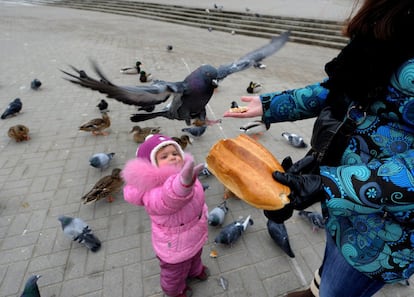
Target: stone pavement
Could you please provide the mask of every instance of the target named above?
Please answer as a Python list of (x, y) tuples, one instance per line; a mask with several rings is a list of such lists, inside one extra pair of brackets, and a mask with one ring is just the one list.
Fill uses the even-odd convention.
[[(88, 120), (100, 116), (96, 105), (103, 96), (99, 93), (78, 87), (63, 80), (59, 69), (70, 70), (69, 64), (90, 71), (89, 58), (95, 59), (113, 82), (123, 85), (140, 85), (136, 76), (119, 74), (119, 69), (140, 60), (154, 78), (178, 81), (202, 63), (217, 65), (229, 62), (268, 42), (262, 39), (216, 32), (123, 16), (2, 1), (0, 5), (0, 33), (2, 62), (0, 68), (0, 107), (4, 109), (11, 100), (19, 96), (23, 103), (23, 111), (15, 117), (0, 121), (0, 297), (20, 296), (25, 280), (32, 274), (42, 275), (38, 283), (43, 297), (67, 297), (71, 296), (94, 297), (160, 297), (159, 268), (150, 243), (150, 223), (144, 209), (127, 204), (120, 193), (112, 204), (103, 201), (90, 205), (83, 205), (79, 198), (114, 167), (122, 168), (127, 160), (133, 158), (137, 146), (128, 133), (134, 124), (128, 118), (135, 108), (108, 99), (112, 124), (109, 136), (94, 136), (78, 130), (79, 125)], [(230, 209), (225, 224), (250, 214), (255, 222), (235, 245), (229, 248), (218, 246), (218, 258), (210, 258), (209, 253), (219, 229), (209, 227), (209, 242), (203, 251), (203, 259), (213, 275), (205, 282), (191, 283), (195, 297), (230, 296), (244, 297), (251, 296), (267, 297), (282, 296), (287, 292), (307, 285), (321, 262), (324, 245), (324, 232), (312, 232), (310, 226), (295, 214), (286, 224), (295, 258), (291, 259), (273, 243), (266, 230), (266, 221), (262, 213), (239, 200), (231, 199), (228, 204)], [(250, 69), (227, 77), (221, 84), (208, 106), (208, 116), (212, 119), (220, 118), (231, 102), (247, 94), (245, 90), (250, 81), (260, 81), (264, 86), (263, 92), (298, 87), (324, 78), (323, 64), (337, 54), (336, 50), (290, 43), (279, 52), (265, 61), (266, 70)], [(282, 131), (296, 132), (309, 141), (313, 120), (305, 120), (292, 123), (275, 124), (259, 139), (279, 160), (290, 154), (297, 161), (306, 150), (291, 148), (281, 136)], [(57, 216), (61, 214), (80, 217), (86, 221), (103, 243), (101, 251), (94, 253), (63, 236)], [(238, 127), (247, 120), (224, 119), (221, 125), (212, 126), (187, 149), (202, 163), (210, 147), (222, 137), (235, 137), (240, 133)], [(211, 186), (206, 192), (206, 203), (212, 208), (222, 201), (224, 187), (212, 177), (202, 180)], [(89, 166), (88, 159), (95, 152), (116, 152), (115, 157), (109, 169), (101, 171)], [(179, 136), (185, 123), (158, 118), (139, 124), (160, 126), (165, 134)], [(16, 143), (7, 137), (8, 127), (19, 123), (29, 126), (31, 138), (28, 142)], [(400, 285), (392, 285), (383, 289), (375, 297), (414, 296), (414, 289)], [(36, 77), (44, 83), (39, 91), (30, 90), (30, 81)], [(226, 291), (217, 281), (222, 276), (230, 282)], [(175, 47), (170, 54), (165, 50), (167, 43)]]

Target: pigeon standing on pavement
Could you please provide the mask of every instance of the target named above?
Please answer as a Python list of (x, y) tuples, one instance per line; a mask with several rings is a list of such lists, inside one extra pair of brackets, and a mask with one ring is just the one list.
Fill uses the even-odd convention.
[(199, 179), (201, 177), (208, 177), (212, 175), (212, 173), (208, 170), (207, 163), (205, 163), (203, 168), (202, 169), (198, 174)]
[(282, 135), (292, 146), (299, 148), (305, 148), (308, 146), (304, 141), (302, 137), (298, 135), (293, 133), (283, 132)]
[(289, 257), (294, 258), (295, 256), (290, 246), (288, 235), (286, 228), (286, 227), (283, 223), (281, 224), (276, 223), (272, 220), (268, 220), (267, 223), (267, 229), (270, 236), (273, 240)]
[(228, 208), (226, 204), (226, 201), (224, 201), (210, 211), (208, 215), (208, 224), (212, 226), (215, 226), (222, 225), (224, 221), (226, 215), (229, 209)]
[(20, 98), (16, 98), (10, 103), (9, 104), (6, 109), (1, 116), (1, 119), (6, 119), (7, 117), (15, 115), (21, 111), (22, 107), (22, 103)]
[(84, 244), (87, 248), (93, 252), (97, 252), (101, 247), (101, 241), (94, 235), (92, 231), (89, 227), (83, 220), (79, 218), (75, 218), (67, 216), (59, 216), (58, 219), (61, 223), (62, 228), (63, 232), (66, 236), (74, 241), (78, 241), (80, 244)]
[(36, 90), (38, 90), (42, 84), (41, 81), (35, 78), (36, 79), (32, 80), (31, 85), (31, 89)]
[(205, 125), (203, 126), (194, 126), (182, 128), (182, 132), (185, 132), (190, 134), (195, 137), (199, 137), (203, 135), (205, 132), (207, 128), (207, 126)]
[(165, 108), (159, 111), (135, 114), (130, 119), (134, 122), (138, 122), (147, 120), (158, 117), (164, 117), (168, 119), (185, 120), (187, 125), (191, 125), (191, 119), (198, 118), (205, 121), (206, 115), (206, 106), (213, 95), (215, 89), (218, 85), (218, 82), (233, 73), (247, 69), (278, 51), (285, 44), (289, 37), (290, 33), (289, 31), (277, 37), (273, 37), (269, 43), (245, 55), (232, 63), (224, 64), (216, 68), (211, 65), (206, 64), (202, 65), (189, 74), (183, 81), (175, 82), (170, 82), (162, 80), (156, 80), (151, 85), (145, 86), (118, 86), (114, 84), (107, 79), (97, 65), (96, 62), (92, 62), (92, 66), (99, 77), (105, 81), (104, 83), (89, 76), (85, 78), (79, 77), (79, 73), (74, 66), (70, 67), (78, 74), (72, 74), (63, 70), (61, 71), (70, 77), (64, 78), (73, 83), (107, 94), (107, 97), (115, 99), (125, 104), (140, 106), (146, 110), (167, 101), (170, 97), (174, 97)]
[(315, 231), (318, 229), (324, 229), (325, 227), (325, 220), (322, 215), (321, 213), (303, 210), (300, 210), (298, 215), (306, 219), (310, 222), (312, 226), (312, 230)]
[(89, 162), (92, 167), (98, 168), (102, 170), (108, 168), (111, 160), (112, 160), (115, 154), (115, 153), (111, 152), (113, 153), (99, 153), (95, 154), (90, 157)]
[(108, 112), (108, 104), (106, 100), (102, 99), (101, 100), (98, 104), (97, 106), (99, 110), (101, 113), (104, 112)]
[(216, 237), (215, 239), (215, 243), (217, 244), (219, 243), (227, 245), (232, 245), (238, 240), (249, 225), (253, 225), (253, 220), (252, 220), (250, 215), (245, 219), (241, 219), (233, 222), (225, 226)]
[(37, 283), (38, 279), (42, 276), (38, 275), (33, 275), (26, 281), (24, 289), (20, 297), (41, 297), (39, 289)]

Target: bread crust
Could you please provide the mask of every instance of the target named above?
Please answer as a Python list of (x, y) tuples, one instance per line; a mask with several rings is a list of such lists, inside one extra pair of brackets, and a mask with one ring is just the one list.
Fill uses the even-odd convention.
[(284, 171), (282, 167), (275, 157), (261, 144), (243, 133), (242, 134), (235, 138), (223, 139), (217, 142), (210, 150), (206, 160), (209, 169), (221, 183), (240, 198), (249, 204), (259, 209), (274, 210), (283, 208), (289, 201), (288, 197), (290, 190), (288, 187), (277, 182), (273, 179), (272, 174), (275, 171)]

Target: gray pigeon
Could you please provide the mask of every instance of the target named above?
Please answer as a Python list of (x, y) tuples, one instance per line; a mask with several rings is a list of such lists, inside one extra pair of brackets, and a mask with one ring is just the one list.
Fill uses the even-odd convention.
[(233, 245), (241, 236), (246, 229), (247, 229), (248, 225), (253, 225), (253, 220), (252, 220), (250, 215), (245, 219), (241, 219), (233, 222), (225, 226), (216, 237), (215, 239), (215, 243), (217, 244), (219, 243), (227, 245)]
[(221, 225), (223, 224), (225, 217), (228, 211), (228, 208), (226, 204), (226, 201), (224, 201), (210, 211), (208, 215), (208, 224), (212, 226), (216, 226)]
[(312, 226), (312, 230), (314, 231), (318, 229), (324, 229), (325, 227), (325, 220), (321, 214), (317, 212), (308, 211), (302, 210), (299, 211), (299, 216), (300, 216), (306, 219), (310, 222)]
[(190, 134), (195, 137), (199, 137), (203, 135), (205, 132), (207, 128), (207, 126), (205, 125), (203, 126), (194, 126), (183, 128), (182, 127), (182, 132), (185, 132)]
[(20, 112), (22, 108), (22, 103), (20, 98), (16, 98), (10, 103), (9, 104), (6, 109), (1, 116), (1, 119), (5, 119), (10, 116), (14, 115)]
[(91, 77), (80, 77), (79, 70), (72, 66), (69, 66), (78, 74), (72, 74), (63, 70), (61, 71), (70, 77), (64, 78), (73, 83), (107, 94), (107, 97), (115, 99), (125, 104), (140, 106), (145, 110), (150, 110), (154, 106), (166, 102), (171, 96), (173, 98), (165, 109), (159, 111), (135, 114), (131, 117), (131, 121), (136, 122), (144, 121), (157, 117), (164, 117), (170, 119), (185, 120), (187, 125), (191, 125), (191, 119), (197, 119), (205, 120), (206, 116), (206, 106), (213, 95), (215, 89), (218, 85), (218, 81), (223, 79), (233, 73), (247, 69), (257, 63), (278, 51), (288, 40), (290, 33), (289, 31), (277, 37), (273, 37), (269, 43), (247, 54), (234, 62), (222, 65), (216, 68), (211, 65), (202, 65), (189, 74), (183, 81), (173, 82), (158, 80), (147, 86), (118, 86), (110, 82), (104, 75), (95, 62), (92, 62), (92, 66), (100, 79), (95, 79)]
[(210, 187), (210, 185), (206, 183), (202, 183), (203, 191), (205, 191), (209, 189)]
[(308, 146), (304, 141), (302, 137), (298, 135), (293, 133), (283, 132), (282, 135), (292, 146), (299, 148), (305, 148)]
[(212, 175), (212, 173), (208, 170), (207, 163), (205, 163), (203, 168), (202, 169), (198, 174), (199, 179), (201, 177), (208, 177)]
[(108, 168), (110, 164), (110, 162), (113, 158), (115, 154), (115, 153), (111, 152), (113, 153), (97, 153), (90, 157), (89, 161), (91, 166), (102, 170)]
[(31, 83), (31, 89), (36, 90), (38, 90), (42, 84), (43, 83), (39, 82), (41, 81), (35, 78)]
[(37, 283), (38, 279), (42, 276), (38, 275), (33, 275), (26, 281), (25, 285), (24, 290), (20, 296), (21, 297), (41, 297), (39, 289)]
[(66, 216), (59, 216), (58, 219), (61, 223), (62, 229), (65, 235), (66, 236), (74, 241), (78, 241), (80, 243), (85, 245), (89, 249), (93, 252), (97, 252), (101, 247), (101, 241), (94, 235), (89, 227), (82, 219), (78, 218), (74, 218)]
[(289, 257), (294, 258), (295, 256), (290, 246), (288, 235), (285, 225), (283, 223), (281, 224), (276, 223), (272, 220), (268, 220), (267, 223), (267, 229), (270, 236), (273, 240)]

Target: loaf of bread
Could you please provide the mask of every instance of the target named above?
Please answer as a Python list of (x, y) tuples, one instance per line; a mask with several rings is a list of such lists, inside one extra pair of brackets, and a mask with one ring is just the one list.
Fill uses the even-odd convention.
[(242, 134), (235, 138), (223, 139), (217, 142), (210, 150), (206, 160), (208, 168), (219, 181), (232, 192), (247, 203), (259, 209), (272, 210), (277, 210), (289, 203), (289, 198), (290, 188), (275, 181), (272, 176), (273, 171), (284, 171), (281, 165), (271, 153), (262, 145), (245, 134)]

